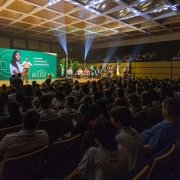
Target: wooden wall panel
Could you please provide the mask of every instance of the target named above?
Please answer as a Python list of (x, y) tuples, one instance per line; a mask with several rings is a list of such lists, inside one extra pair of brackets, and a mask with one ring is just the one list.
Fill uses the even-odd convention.
[(18, 48), (24, 48), (25, 50), (26, 46), (25, 40), (19, 39), (13, 39), (13, 47)]
[(41, 43), (41, 51), (46, 52), (50, 52), (51, 51), (50, 48), (50, 44), (48, 43)]
[(29, 49), (40, 50), (39, 43), (34, 41), (28, 41), (28, 47)]
[(10, 38), (0, 37), (0, 47), (3, 48), (10, 48)]

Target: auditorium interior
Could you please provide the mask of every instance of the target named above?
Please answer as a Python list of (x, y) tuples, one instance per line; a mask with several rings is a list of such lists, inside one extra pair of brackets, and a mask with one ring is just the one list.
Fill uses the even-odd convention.
[[(73, 83), (65, 85), (60, 82), (63, 78), (60, 76), (61, 71), (59, 67), (60, 59), (68, 57), (76, 60), (82, 64), (82, 69), (91, 65), (104, 68), (101, 73), (101, 76), (104, 88), (116, 97), (117, 91), (112, 88), (120, 87), (124, 90), (124, 94), (128, 94), (125, 102), (127, 107), (131, 110), (128, 89), (132, 89), (133, 95), (137, 92), (132, 88), (136, 87), (139, 91), (147, 85), (151, 90), (156, 91), (160, 94), (167, 93), (166, 98), (175, 98), (180, 102), (180, 0), (0, 0), (0, 48), (5, 48), (23, 50), (53, 53), (57, 53), (57, 78), (51, 80), (56, 81), (53, 85), (56, 90), (50, 99), (55, 98), (58, 91), (58, 84), (66, 94), (64, 87), (74, 87), (73, 92), (76, 86), (82, 86), (81, 90), (82, 94), (78, 96), (74, 106), (72, 106), (76, 111), (83, 105), (84, 101), (83, 96), (94, 96), (93, 91), (97, 90), (99, 93), (98, 84), (99, 78), (92, 77), (86, 78), (75, 77)], [(38, 129), (46, 130), (49, 136), (50, 142), (43, 148), (32, 151), (26, 155), (10, 158), (5, 162), (3, 174), (0, 169), (0, 179), (15, 180), (21, 179), (32, 180), (71, 179), (72, 172), (78, 166), (76, 173), (83, 176), (86, 172), (80, 172), (81, 160), (84, 154), (94, 142), (89, 131), (64, 139), (65, 134), (71, 132), (75, 125), (73, 119), (76, 123), (81, 121), (80, 109), (77, 113), (61, 116), (40, 121)], [(162, 151), (154, 153), (147, 161), (134, 168), (135, 170), (118, 179), (149, 180), (167, 180), (172, 179), (176, 180), (180, 179), (180, 157), (179, 153), (180, 147), (180, 141), (177, 141), (172, 144), (165, 147)], [(140, 134), (149, 128), (153, 128), (157, 123), (161, 123), (165, 110), (161, 105), (163, 101), (159, 100), (157, 105), (152, 105), (146, 109), (142, 109), (131, 115), (134, 123), (132, 126)], [(0, 128), (0, 140), (6, 137), (6, 134), (17, 132), (21, 130), (21, 124), (12, 127)], [(106, 65), (117, 67), (117, 62), (119, 67), (118, 73), (108, 77), (105, 69)], [(34, 96), (29, 96), (34, 107), (41, 110), (40, 100)], [(2, 75), (0, 72), (0, 97), (3, 90), (2, 85), (6, 84), (7, 88), (11, 88), (9, 80), (1, 80)], [(112, 121), (110, 104), (106, 104), (107, 111), (109, 118)], [(58, 113), (66, 107), (61, 104), (60, 106), (53, 108)], [(83, 92), (83, 87), (91, 89), (88, 95)], [(37, 79), (36, 83), (41, 85), (46, 79)], [(142, 99), (143, 91), (137, 95), (138, 99)], [(47, 86), (44, 94), (52, 91)], [(124, 77), (124, 73), (130, 75), (126, 80)], [(31, 80), (26, 85), (30, 85), (35, 81)], [(173, 95), (168, 95), (172, 88)], [(0, 143), (0, 159), (1, 157), (1, 141)], [(27, 112), (21, 112), (22, 117)], [(24, 167), (24, 172), (19, 170)], [(66, 53), (64, 49), (65, 45), (67, 49)], [(0, 126), (2, 117), (0, 114)], [(81, 84), (76, 84), (78, 80)], [(114, 108), (115, 101), (112, 102)], [(180, 107), (179, 103), (176, 107)]]

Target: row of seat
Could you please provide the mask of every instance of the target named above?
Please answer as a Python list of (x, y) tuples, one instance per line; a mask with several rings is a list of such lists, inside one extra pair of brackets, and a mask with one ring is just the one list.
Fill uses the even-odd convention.
[(160, 152), (154, 156), (152, 156), (148, 163), (144, 167), (132, 180), (154, 180), (158, 179), (163, 180), (168, 180), (172, 179), (176, 180), (180, 179), (180, 170), (179, 172), (180, 165), (179, 161), (180, 157), (180, 141), (178, 141), (174, 144), (169, 146), (168, 144), (162, 151), (163, 152)]
[(84, 153), (90, 146), (94, 145), (93, 141), (88, 130), (83, 137), (79, 134), (69, 138), (54, 142), (51, 148), (47, 146), (37, 150), (37, 151), (24, 155), (17, 157), (6, 159), (2, 179), (5, 180), (13, 179), (14, 180), (32, 180), (32, 179), (36, 180), (40, 180), (43, 178), (59, 179), (63, 179), (67, 175), (73, 171), (77, 166)]
[(143, 111), (141, 111), (133, 115), (132, 116), (132, 121), (131, 126), (134, 128), (140, 133), (142, 132), (142, 130), (150, 128), (163, 120), (162, 113), (162, 105), (160, 104), (156, 106)]

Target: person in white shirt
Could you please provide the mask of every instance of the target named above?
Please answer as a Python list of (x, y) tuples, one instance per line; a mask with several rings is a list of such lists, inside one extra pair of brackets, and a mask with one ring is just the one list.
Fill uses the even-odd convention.
[(27, 60), (22, 63), (23, 69), (23, 74), (22, 78), (24, 82), (24, 78), (26, 75), (26, 83), (28, 83), (29, 69), (31, 66), (32, 68), (32, 64), (30, 63), (28, 58), (25, 59)]
[(28, 153), (32, 151), (36, 148), (49, 145), (48, 144), (49, 138), (47, 133), (43, 130), (36, 130), (40, 119), (40, 116), (36, 109), (30, 109), (28, 110), (27, 110), (22, 120), (22, 129), (21, 131), (8, 134), (1, 140), (0, 145), (0, 179), (2, 178), (1, 175), (2, 175), (4, 163), (6, 159), (11, 157), (15, 157), (19, 155)]
[(16, 76), (18, 73), (22, 73), (23, 71), (23, 67), (20, 63), (21, 55), (20, 57), (20, 52), (18, 51), (14, 51), (12, 57), (10, 65), (10, 69), (11, 75), (15, 74)]
[(76, 113), (77, 111), (73, 109), (73, 108), (75, 101), (74, 97), (70, 96), (66, 98), (65, 101), (64, 105), (64, 109), (63, 109), (58, 112), (58, 117), (59, 115), (61, 119), (63, 115), (66, 115)]
[(41, 109), (39, 113), (41, 118), (41, 120), (51, 119), (54, 118), (58, 116), (57, 113), (54, 109), (50, 109), (49, 107), (50, 103), (50, 100), (48, 96), (42, 96), (40, 100), (40, 109)]
[(79, 70), (77, 72), (78, 75), (81, 79), (83, 75), (83, 71), (80, 67)]
[(125, 148), (127, 154), (128, 162), (128, 170), (130, 170), (134, 168), (137, 162), (141, 162), (140, 161), (143, 155), (143, 144), (142, 140), (140, 136), (136, 130), (130, 127), (131, 117), (131, 113), (129, 109), (127, 107), (123, 106), (118, 106), (111, 109), (110, 114), (112, 124), (119, 130), (118, 134), (116, 135), (116, 139), (119, 145), (123, 146), (123, 148)]
[(8, 96), (9, 101), (11, 99), (16, 99), (16, 90), (13, 86), (10, 90), (11, 94), (9, 95)]

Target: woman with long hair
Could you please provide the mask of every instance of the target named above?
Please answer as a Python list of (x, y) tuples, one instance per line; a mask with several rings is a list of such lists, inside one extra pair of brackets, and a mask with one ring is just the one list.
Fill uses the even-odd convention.
[(134, 114), (140, 111), (142, 111), (141, 101), (139, 97), (134, 93), (133, 93), (129, 95), (128, 98), (129, 104), (129, 108), (132, 114)]
[(32, 106), (31, 98), (29, 96), (25, 96), (22, 102), (22, 107), (19, 108), (19, 111), (21, 112), (25, 112), (29, 109), (34, 108), (36, 108)]
[(21, 55), (20, 57), (20, 52), (18, 51), (14, 51), (12, 55), (12, 57), (10, 65), (10, 69), (11, 75), (13, 74), (17, 75), (18, 73), (22, 73), (23, 71), (23, 67), (20, 63)]

